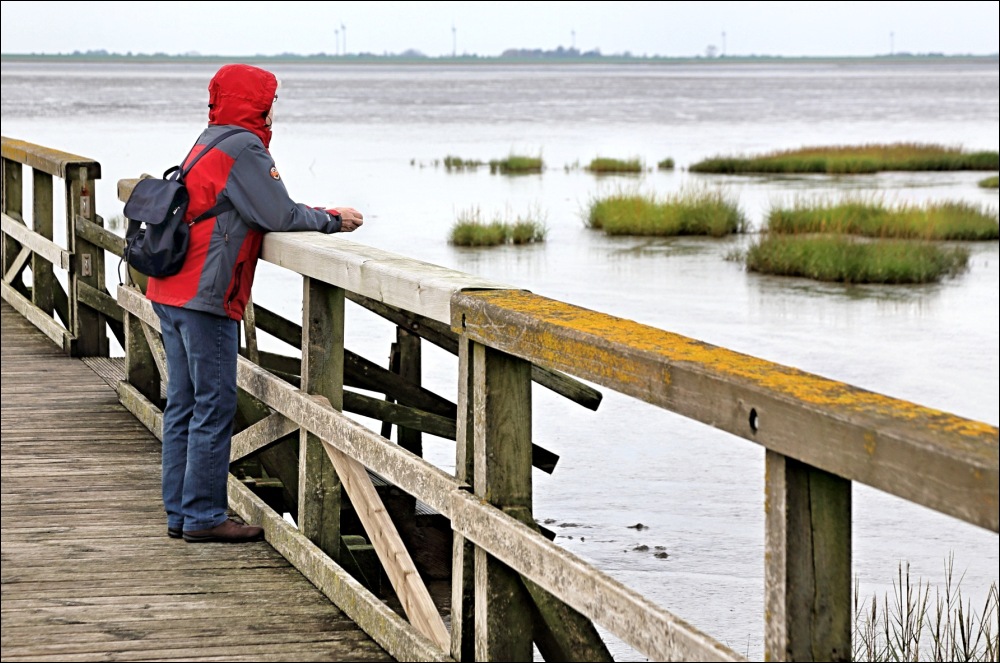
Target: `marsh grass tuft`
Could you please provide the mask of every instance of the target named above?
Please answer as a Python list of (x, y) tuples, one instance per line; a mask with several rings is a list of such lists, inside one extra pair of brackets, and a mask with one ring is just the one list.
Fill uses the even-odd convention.
[(658, 162), (657, 167), (660, 170), (673, 170), (675, 167), (675, 163), (673, 158), (666, 158)]
[(866, 144), (858, 146), (822, 146), (776, 151), (753, 156), (713, 157), (694, 164), (688, 169), (693, 172), (725, 174), (754, 173), (786, 174), (793, 173), (859, 174), (887, 171), (944, 171), (967, 170), (997, 170), (1000, 165), (1000, 151), (967, 152), (961, 149), (934, 144), (910, 143)]
[(460, 246), (476, 247), (481, 246), (495, 246), (505, 244), (521, 245), (545, 241), (548, 231), (542, 213), (536, 209), (524, 215), (519, 215), (511, 222), (508, 215), (495, 215), (491, 220), (484, 220), (480, 209), (476, 208), (461, 212), (449, 232), (449, 243)]
[(874, 595), (869, 602), (860, 598), (856, 579), (854, 593), (854, 623), (852, 637), (853, 661), (997, 661), (1000, 654), (998, 619), (1000, 604), (996, 582), (991, 585), (981, 610), (977, 613), (970, 601), (963, 601), (959, 582), (953, 578), (953, 555), (946, 563), (944, 588), (935, 590), (932, 601), (930, 583), (918, 580), (915, 585), (910, 576), (909, 564), (899, 566), (898, 577), (893, 583), (892, 597), (884, 595), (881, 605)]
[(993, 176), (982, 179), (978, 183), (978, 185), (983, 188), (996, 188), (1000, 187), (1000, 176)]
[(828, 235), (810, 236), (768, 233), (751, 243), (745, 251), (736, 251), (729, 254), (727, 259), (743, 262), (749, 271), (786, 276), (799, 276), (821, 281), (846, 283), (911, 284), (937, 282), (948, 276), (956, 276), (968, 269), (969, 251), (963, 247), (944, 248), (931, 243), (908, 240), (886, 240), (870, 241), (842, 235)]
[(602, 230), (609, 235), (675, 236), (686, 235), (705, 235), (716, 237), (745, 232), (747, 227), (747, 219), (734, 200), (721, 191), (706, 189), (686, 189), (662, 199), (653, 195), (621, 191), (604, 198), (595, 198), (590, 202), (586, 217), (586, 227)]
[(544, 168), (544, 163), (541, 157), (533, 157), (513, 154), (503, 159), (495, 159), (490, 161), (489, 164), (491, 174), (515, 174), (538, 173), (542, 172)]
[(616, 173), (640, 173), (644, 171), (644, 166), (641, 160), (637, 158), (627, 160), (599, 157), (592, 160), (586, 168), (590, 172), (599, 174)]
[(997, 213), (984, 206), (980, 207), (961, 201), (930, 202), (924, 205), (905, 204), (892, 207), (877, 198), (852, 197), (842, 201), (812, 203), (801, 199), (791, 207), (771, 209), (766, 219), (767, 230), (784, 234), (817, 233), (849, 234), (875, 238), (976, 241), (1000, 239), (1000, 220)]
[(450, 172), (455, 171), (473, 170), (485, 164), (482, 161), (469, 159), (463, 159), (460, 157), (449, 155), (444, 158), (443, 163), (446, 170)]

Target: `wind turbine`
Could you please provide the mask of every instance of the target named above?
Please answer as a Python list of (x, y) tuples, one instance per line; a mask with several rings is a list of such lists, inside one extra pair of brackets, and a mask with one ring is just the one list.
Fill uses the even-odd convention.
[(453, 58), (457, 57), (457, 45), (456, 28), (454, 22), (451, 28), (453, 39)]
[(347, 54), (346, 41), (346, 26), (342, 23), (341, 23), (340, 27), (343, 35), (343, 50), (345, 56)]

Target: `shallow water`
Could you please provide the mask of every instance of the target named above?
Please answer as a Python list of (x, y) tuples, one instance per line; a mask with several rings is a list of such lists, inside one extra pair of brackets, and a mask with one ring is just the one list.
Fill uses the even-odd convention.
[[(538, 294), (636, 321), (997, 426), (1000, 407), (1000, 248), (997, 241), (973, 244), (970, 271), (940, 284), (913, 286), (850, 286), (752, 274), (724, 257), (751, 238), (612, 238), (584, 228), (582, 213), (591, 198), (624, 188), (664, 195), (691, 187), (718, 187), (735, 197), (756, 228), (770, 207), (802, 197), (878, 196), (890, 203), (960, 199), (997, 210), (998, 192), (976, 186), (987, 173), (887, 173), (871, 176), (727, 177), (690, 174), (685, 167), (703, 158), (802, 146), (925, 141), (978, 150), (995, 150), (1000, 140), (999, 66), (992, 64), (786, 64), (751, 65), (275, 66), (283, 82), (272, 151), (292, 196), (313, 205), (352, 205), (366, 212), (366, 225), (349, 239), (534, 291)], [(534, 473), (537, 517), (558, 534), (556, 541), (751, 659), (763, 655), (763, 450), (752, 443), (605, 390), (601, 407), (594, 413), (535, 387), (535, 441), (562, 456), (554, 474)], [(47, 65), (2, 63), (3, 134), (97, 159), (103, 167), (96, 208), (108, 220), (122, 213), (115, 189), (117, 179), (158, 172), (179, 160), (203, 126), (209, 65)], [(890, 591), (900, 563), (909, 563), (912, 577), (941, 583), (949, 554), (975, 606), (998, 576), (998, 536), (856, 484), (854, 490), (854, 567), (863, 597)], [(472, 249), (449, 246), (446, 232), (460, 212), (477, 208), (490, 216), (541, 213), (549, 229), (546, 243), (531, 246)], [(513, 153), (543, 156), (547, 169), (540, 175), (506, 177), (475, 171), (451, 174), (435, 163), (450, 155), (486, 161)], [(346, 332), (349, 349), (385, 365), (394, 329), (379, 318), (351, 308)], [(254, 300), (293, 319), (301, 316), (299, 277), (262, 264)], [(598, 178), (577, 168), (596, 156), (642, 159), (648, 166), (671, 156), (678, 169)], [(423, 373), (428, 387), (455, 399), (457, 361), (426, 343)], [(450, 470), (454, 462), (454, 443), (426, 437), (428, 459)], [(644, 658), (611, 638), (616, 659)]]

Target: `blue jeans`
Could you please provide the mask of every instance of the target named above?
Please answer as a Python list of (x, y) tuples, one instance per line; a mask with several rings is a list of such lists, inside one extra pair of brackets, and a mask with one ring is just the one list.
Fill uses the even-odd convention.
[(229, 318), (154, 302), (153, 307), (160, 320), (167, 361), (167, 400), (163, 418), (162, 471), (162, 492), (169, 528), (180, 528), (187, 531), (208, 529), (226, 522), (228, 507), (228, 480), (232, 431), (237, 401), (236, 369), (239, 344), (239, 323)]

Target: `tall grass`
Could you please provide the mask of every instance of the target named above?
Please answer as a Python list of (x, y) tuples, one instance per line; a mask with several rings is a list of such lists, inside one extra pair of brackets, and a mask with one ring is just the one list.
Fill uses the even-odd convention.
[(750, 244), (744, 252), (732, 252), (726, 258), (743, 262), (749, 271), (778, 275), (804, 277), (822, 281), (847, 283), (912, 284), (937, 282), (948, 276), (955, 276), (968, 270), (969, 252), (964, 247), (946, 248), (930, 243), (907, 240), (885, 240), (873, 241), (859, 240), (843, 235), (802, 236), (767, 233)]
[(721, 191), (706, 189), (687, 189), (661, 199), (653, 195), (621, 191), (604, 198), (591, 199), (586, 216), (586, 227), (603, 230), (608, 235), (678, 236), (683, 235), (705, 235), (716, 237), (745, 232), (747, 228), (747, 219), (735, 200)]
[(449, 231), (449, 243), (459, 246), (477, 247), (482, 246), (495, 246), (505, 244), (521, 245), (545, 241), (548, 231), (543, 214), (537, 210), (530, 211), (526, 214), (516, 216), (512, 222), (507, 216), (497, 214), (488, 220), (484, 219), (479, 208), (462, 211)]
[(978, 183), (978, 185), (983, 188), (996, 188), (1000, 187), (1000, 176), (993, 176), (982, 179)]
[(1000, 238), (1000, 225), (997, 212), (962, 201), (933, 202), (921, 206), (906, 203), (892, 208), (877, 198), (849, 198), (843, 201), (814, 203), (800, 200), (791, 207), (771, 209), (766, 218), (767, 229), (772, 232), (789, 234), (804, 233), (831, 233), (850, 234), (876, 238), (943, 240), (994, 240)]
[(539, 173), (543, 171), (544, 163), (541, 157), (533, 157), (513, 154), (503, 159), (495, 159), (490, 161), (489, 164), (491, 174), (508, 174)]
[(910, 576), (909, 564), (899, 566), (898, 577), (893, 583), (893, 596), (883, 595), (882, 603), (873, 595), (869, 601), (860, 599), (856, 580), (854, 594), (853, 661), (997, 661), (1000, 655), (998, 617), (1000, 604), (996, 582), (991, 585), (981, 610), (977, 613), (970, 601), (963, 601), (959, 581), (955, 581), (953, 574), (953, 556), (946, 563), (944, 589), (936, 589), (932, 600), (930, 583), (918, 580), (915, 585)]
[(866, 144), (856, 146), (822, 146), (776, 151), (753, 156), (726, 156), (713, 157), (694, 164), (688, 169), (693, 172), (731, 174), (744, 173), (769, 173), (776, 174), (799, 173), (858, 174), (886, 171), (944, 171), (967, 170), (997, 170), (1000, 165), (1000, 151), (967, 152), (961, 149), (934, 144), (910, 143)]
[(592, 160), (585, 169), (591, 172), (600, 174), (607, 173), (640, 173), (644, 170), (644, 166), (641, 160), (637, 158), (626, 160), (599, 157)]

